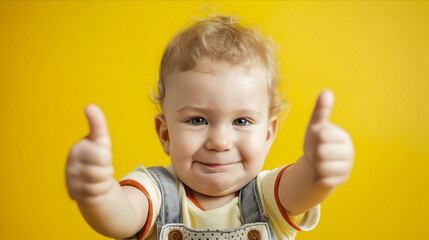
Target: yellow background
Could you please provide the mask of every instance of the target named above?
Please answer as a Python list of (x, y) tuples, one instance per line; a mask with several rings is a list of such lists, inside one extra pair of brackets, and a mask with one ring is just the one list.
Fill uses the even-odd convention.
[[(149, 88), (154, 86), (163, 49), (173, 34), (191, 19), (190, 15), (204, 16), (200, 2), (80, 2), (3, 2), (0, 8), (0, 239), (106, 239), (92, 230), (82, 218), (75, 203), (67, 195), (64, 174), (66, 158), (70, 147), (88, 133), (88, 126), (83, 110), (88, 103), (98, 104), (105, 113), (112, 139), (115, 171), (114, 176), (117, 180), (138, 165), (167, 165), (169, 161), (162, 151), (154, 130), (153, 121), (156, 110), (149, 100)], [(356, 150), (355, 165), (350, 180), (322, 204), (322, 213), (319, 225), (313, 231), (297, 234), (298, 239), (425, 239), (429, 233), (427, 223), (429, 212), (427, 205), (429, 158), (429, 2), (388, 1), (376, 2), (253, 2), (238, 1), (234, 2), (207, 2), (223, 13), (237, 13), (247, 23), (258, 25), (280, 45), (279, 56), (283, 85), (291, 105), (289, 116), (283, 123), (265, 167), (269, 169), (293, 162), (301, 155), (305, 129), (318, 93), (324, 88), (331, 88), (336, 98), (331, 120), (348, 131), (353, 138)]]

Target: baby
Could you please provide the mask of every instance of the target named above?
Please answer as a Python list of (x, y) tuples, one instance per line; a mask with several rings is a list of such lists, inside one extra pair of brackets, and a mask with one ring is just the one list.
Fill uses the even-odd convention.
[(107, 237), (134, 239), (205, 239), (294, 239), (297, 231), (313, 229), (318, 222), (320, 210), (319, 204), (348, 179), (353, 165), (354, 151), (351, 139), (347, 132), (328, 121), (334, 101), (333, 94), (328, 90), (322, 91), (317, 100), (306, 132), (302, 156), (295, 163), (269, 171), (260, 172), (278, 129), (278, 115), (283, 105), (277, 89), (277, 70), (273, 43), (257, 31), (240, 25), (235, 17), (218, 15), (204, 19), (200, 19), (177, 34), (169, 43), (162, 58), (158, 83), (158, 93), (154, 97), (162, 112), (155, 116), (155, 127), (164, 152), (171, 157), (171, 165), (166, 168), (160, 167), (146, 168), (140, 165), (117, 183), (113, 177), (111, 143), (104, 114), (96, 105), (90, 104), (85, 109), (91, 133), (71, 148), (66, 167), (66, 181), (70, 197), (76, 200), (83, 216), (93, 229)]

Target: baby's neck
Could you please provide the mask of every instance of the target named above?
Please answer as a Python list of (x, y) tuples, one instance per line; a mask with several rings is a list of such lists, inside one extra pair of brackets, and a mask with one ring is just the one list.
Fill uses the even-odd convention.
[(215, 209), (221, 207), (231, 201), (236, 195), (235, 193), (232, 193), (228, 195), (224, 196), (210, 196), (202, 194), (199, 193), (191, 190), (194, 198), (204, 209), (204, 210), (208, 210)]

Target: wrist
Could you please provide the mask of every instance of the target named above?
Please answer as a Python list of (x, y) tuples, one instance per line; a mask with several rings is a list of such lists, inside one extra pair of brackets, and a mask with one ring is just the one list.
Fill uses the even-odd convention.
[(309, 158), (305, 154), (298, 160), (299, 164), (296, 164), (303, 170), (301, 170), (304, 175), (309, 177), (311, 181), (316, 182), (317, 182), (320, 176), (319, 175), (315, 166), (314, 161), (310, 158)]

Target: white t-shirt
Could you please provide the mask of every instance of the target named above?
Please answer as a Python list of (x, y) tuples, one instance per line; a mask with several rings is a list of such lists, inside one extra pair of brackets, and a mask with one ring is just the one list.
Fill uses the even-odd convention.
[[(262, 172), (257, 176), (257, 185), (264, 211), (269, 219), (275, 235), (276, 239), (294, 239), (297, 231), (307, 231), (312, 229), (317, 225), (320, 214), (320, 204), (314, 207), (302, 215), (291, 217), (287, 216), (286, 212), (280, 204), (277, 194), (277, 185), (281, 174), (286, 167)], [(243, 225), (241, 221), (241, 212), (239, 206), (239, 200), (238, 196), (234, 197), (231, 201), (221, 207), (205, 211), (195, 200), (190, 192), (184, 184), (177, 178), (171, 165), (165, 168), (176, 181), (181, 201), (182, 216), (183, 224), (194, 229), (231, 229), (239, 227)], [(155, 181), (151, 175), (144, 166), (140, 165), (120, 180), (121, 186), (128, 185), (133, 186), (139, 189), (148, 197), (149, 205), (149, 212), (146, 224), (141, 231), (143, 234), (141, 239), (156, 240), (157, 236), (155, 222), (161, 206), (161, 194)]]

